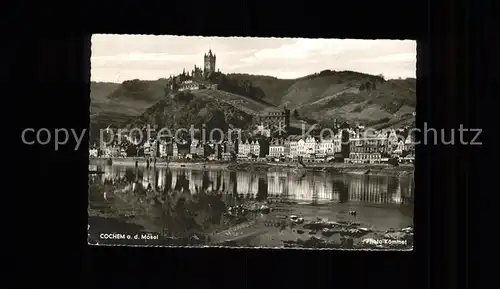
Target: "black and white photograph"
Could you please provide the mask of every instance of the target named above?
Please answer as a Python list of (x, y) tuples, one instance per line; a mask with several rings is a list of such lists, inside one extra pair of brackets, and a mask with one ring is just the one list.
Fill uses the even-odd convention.
[(415, 143), (417, 41), (413, 40), (367, 39), (325, 39), (96, 34), (92, 36), (89, 154), (88, 244), (99, 246), (225, 247), (271, 249), (389, 250), (413, 250)]

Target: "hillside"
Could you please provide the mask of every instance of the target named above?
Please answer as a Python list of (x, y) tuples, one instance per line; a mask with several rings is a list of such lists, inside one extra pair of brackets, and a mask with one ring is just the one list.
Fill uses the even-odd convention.
[(264, 91), (265, 95), (264, 100), (272, 104), (277, 105), (281, 104), (281, 98), (286, 92), (289, 87), (296, 82), (296, 80), (290, 79), (279, 79), (275, 77), (269, 76), (256, 75), (242, 74), (228, 74), (227, 77), (238, 81), (250, 81), (254, 87), (260, 87)]
[[(263, 110), (286, 107), (297, 111), (299, 118), (326, 123), (335, 119), (351, 122), (360, 122), (368, 125), (385, 126), (395, 126), (411, 123), (414, 119), (412, 114), (415, 110), (416, 100), (416, 79), (386, 80), (382, 77), (349, 71), (334, 71), (326, 70), (319, 73), (296, 79), (279, 79), (274, 77), (242, 74), (229, 74), (224, 76), (235, 83), (250, 83), (254, 90), (260, 90), (258, 99), (253, 99), (233, 93), (222, 91), (210, 91), (206, 90), (195, 92), (196, 96), (209, 100), (220, 99), (220, 105), (231, 106), (236, 110), (251, 115)], [(158, 102), (165, 99), (166, 79), (161, 79), (154, 81), (129, 80), (121, 84), (107, 83), (92, 83), (91, 90), (91, 123), (93, 127), (121, 126), (126, 121), (139, 116)], [(300, 125), (300, 119), (292, 119), (292, 123), (296, 126)]]
[(91, 82), (91, 104), (90, 108), (91, 124), (97, 127), (118, 126), (125, 121), (132, 117), (138, 116), (155, 103), (163, 98), (164, 94), (163, 92), (166, 84), (165, 80), (161, 79), (157, 81), (141, 81), (137, 80), (127, 81), (121, 84), (113, 83)]
[(212, 128), (218, 128), (226, 131), (231, 127), (240, 128), (245, 130), (251, 128), (253, 124), (252, 115), (246, 113), (226, 103), (212, 99), (202, 95), (196, 95), (188, 92), (176, 94), (173, 98), (169, 97), (161, 100), (146, 110), (143, 114), (131, 119), (123, 124), (124, 127), (130, 129), (136, 127), (142, 127), (146, 125), (155, 125), (161, 128), (169, 128), (174, 133), (178, 128), (189, 129), (192, 125), (198, 129), (205, 125), (208, 133)]
[(270, 104), (236, 94), (227, 92), (220, 90), (201, 90), (193, 92), (196, 96), (197, 95), (209, 98), (213, 100), (218, 100), (222, 102), (232, 106), (251, 115), (257, 115), (259, 112), (273, 110), (278, 110), (279, 108)]
[[(416, 83), (415, 79), (407, 79), (405, 80), (393, 80), (378, 82), (373, 86), (368, 89), (350, 85), (346, 88), (338, 91), (332, 94), (321, 97), (312, 102), (302, 104), (297, 106), (300, 115), (320, 120), (321, 119), (338, 118), (349, 121), (359, 121), (365, 123), (371, 123), (381, 120), (387, 120), (411, 118), (416, 106)], [(299, 93), (294, 93), (293, 97), (300, 97)], [(329, 85), (328, 90), (335, 89)]]
[(377, 76), (349, 71), (334, 71), (326, 70), (319, 73), (292, 80), (277, 79), (272, 77), (240, 74), (233, 74), (227, 75), (242, 81), (247, 80), (251, 81), (253, 86), (259, 86), (266, 94), (264, 99), (280, 107), (285, 106), (290, 109), (297, 110), (300, 117), (317, 121), (330, 120), (336, 118), (340, 120), (351, 122), (361, 122), (367, 124), (390, 125), (405, 124), (412, 121), (416, 105), (416, 79), (386, 80), (381, 76)]

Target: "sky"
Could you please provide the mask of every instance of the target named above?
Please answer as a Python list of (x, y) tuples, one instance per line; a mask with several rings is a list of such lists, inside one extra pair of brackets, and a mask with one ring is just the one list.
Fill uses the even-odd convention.
[(273, 76), (279, 78), (289, 79), (301, 77), (327, 69), (339, 71), (348, 70), (377, 75), (383, 74), (386, 79), (416, 77), (416, 40), (377, 40), (341, 39), (270, 38), (214, 37), (134, 35), (115, 35), (97, 34), (92, 36), (91, 81), (120, 83), (130, 79), (155, 80), (181, 73), (184, 67), (189, 72), (194, 66), (203, 67), (203, 56), (210, 49), (217, 55), (216, 68), (224, 73), (242, 73)]

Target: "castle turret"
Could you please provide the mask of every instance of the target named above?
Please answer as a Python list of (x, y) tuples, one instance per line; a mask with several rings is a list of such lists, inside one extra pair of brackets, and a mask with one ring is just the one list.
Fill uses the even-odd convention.
[(216, 55), (212, 53), (211, 48), (208, 53), (204, 55), (204, 72), (205, 78), (209, 76), (208, 75), (215, 72), (216, 71), (215, 67), (216, 63)]

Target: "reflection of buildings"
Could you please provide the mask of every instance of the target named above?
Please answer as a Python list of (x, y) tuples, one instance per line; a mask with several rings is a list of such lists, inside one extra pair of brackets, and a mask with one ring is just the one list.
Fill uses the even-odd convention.
[(143, 187), (147, 189), (150, 184), (152, 185), (152, 183), (150, 177), (150, 172), (151, 172), (150, 170), (146, 170), (143, 175), (142, 182)]
[(166, 175), (166, 171), (164, 170), (158, 170), (157, 173), (158, 173), (157, 182), (157, 186), (159, 189), (163, 189), (165, 186), (166, 181), (165, 179)]
[(250, 180), (249, 187), (249, 191), (248, 193), (255, 196), (258, 191), (259, 181), (258, 176), (254, 175), (251, 175)]
[(189, 190), (193, 193), (200, 190), (201, 189), (201, 185), (203, 178), (202, 171), (192, 171), (189, 186)]
[[(155, 168), (157, 169), (140, 169), (136, 172), (129, 171), (128, 180), (132, 181), (137, 177), (139, 182), (145, 189), (149, 186), (167, 191), (174, 190), (180, 190), (189, 191), (192, 195), (197, 191), (214, 192), (218, 191), (227, 194), (237, 194), (259, 198), (274, 197), (305, 202), (355, 202), (364, 203), (397, 204), (409, 202), (413, 199), (414, 183), (413, 178), (399, 178), (384, 176), (350, 175), (311, 174), (299, 175), (293, 172), (279, 171), (263, 174), (246, 172), (212, 171)], [(112, 166), (106, 166), (97, 169), (103, 171), (102, 181), (126, 177), (126, 169)]]
[(372, 203), (394, 203), (398, 204), (403, 203), (403, 195), (410, 192), (404, 188), (404, 182), (410, 183), (410, 178), (402, 178), (400, 179), (391, 177), (371, 176), (353, 176), (349, 183), (349, 201)]
[(288, 195), (289, 193), (289, 186), (287, 182), (288, 178), (288, 174), (285, 172), (268, 172), (267, 175), (268, 190), (268, 194), (271, 196), (277, 196)]
[(250, 186), (249, 187), (250, 181), (250, 174), (249, 174), (245, 172), (237, 172), (237, 182), (238, 184), (237, 189), (237, 193), (240, 194), (246, 194), (250, 192), (249, 190)]

